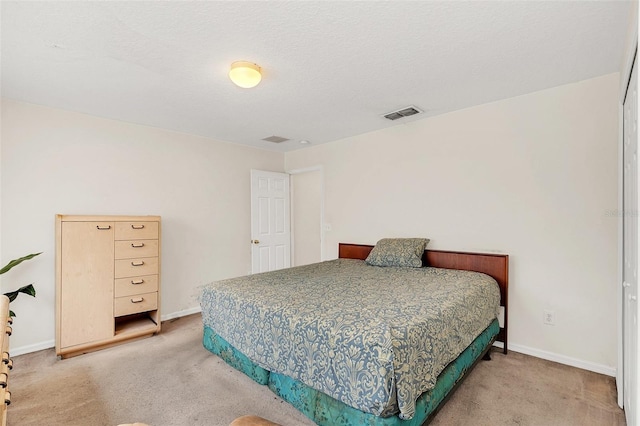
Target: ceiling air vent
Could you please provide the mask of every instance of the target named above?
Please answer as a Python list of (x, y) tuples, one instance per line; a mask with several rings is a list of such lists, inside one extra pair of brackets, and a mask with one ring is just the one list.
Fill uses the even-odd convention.
[(410, 116), (418, 114), (423, 112), (423, 111), (414, 106), (409, 106), (402, 109), (382, 115), (386, 118), (390, 120), (396, 120), (401, 118)]
[(289, 140), (290, 139), (278, 136), (273, 136), (267, 137), (262, 139), (262, 140), (274, 143), (281, 143)]

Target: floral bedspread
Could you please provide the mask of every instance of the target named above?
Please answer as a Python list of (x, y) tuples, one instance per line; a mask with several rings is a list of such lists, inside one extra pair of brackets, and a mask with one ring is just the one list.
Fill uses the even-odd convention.
[(416, 397), (434, 386), (439, 373), (469, 345), (498, 315), (500, 295), (498, 286), (494, 279), (482, 273), (434, 268), (408, 268), (368, 266), (362, 260), (339, 259), (320, 263), (215, 282), (204, 287), (201, 299), (203, 323), (257, 364), (268, 370), (287, 375), (362, 411), (381, 416), (388, 416), (400, 412), (400, 418), (409, 419), (414, 415)]

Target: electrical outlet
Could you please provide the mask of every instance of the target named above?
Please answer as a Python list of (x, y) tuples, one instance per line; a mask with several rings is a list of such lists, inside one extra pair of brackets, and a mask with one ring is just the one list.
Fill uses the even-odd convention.
[(544, 310), (543, 319), (543, 323), (547, 325), (555, 325), (555, 312), (551, 310)]

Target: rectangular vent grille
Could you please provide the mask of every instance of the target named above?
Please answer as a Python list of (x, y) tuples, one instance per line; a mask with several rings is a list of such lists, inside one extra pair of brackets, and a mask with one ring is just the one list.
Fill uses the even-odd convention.
[(399, 110), (384, 114), (384, 117), (390, 120), (396, 120), (401, 118), (410, 116), (422, 113), (423, 111), (414, 106), (410, 106)]
[(274, 136), (276, 135), (265, 138), (262, 139), (262, 140), (274, 143), (281, 143), (289, 140), (290, 139), (278, 136), (276, 136)]

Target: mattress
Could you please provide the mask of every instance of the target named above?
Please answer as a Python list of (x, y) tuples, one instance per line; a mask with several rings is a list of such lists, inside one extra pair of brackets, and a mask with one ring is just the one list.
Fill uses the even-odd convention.
[(269, 371), (285, 375), (363, 412), (384, 417), (398, 413), (401, 419), (413, 418), (417, 396), (433, 388), (440, 372), (464, 350), (498, 315), (500, 296), (498, 285), (493, 278), (481, 273), (433, 268), (401, 268), (368, 266), (362, 260), (338, 259), (332, 261), (215, 282), (204, 287), (201, 302), (204, 324), (259, 366)]

